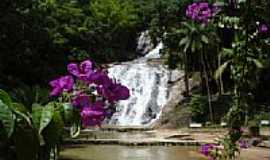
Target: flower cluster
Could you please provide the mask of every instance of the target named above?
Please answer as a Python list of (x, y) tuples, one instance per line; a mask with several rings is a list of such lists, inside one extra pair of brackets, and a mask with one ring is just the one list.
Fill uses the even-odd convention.
[(211, 153), (211, 151), (217, 146), (214, 144), (209, 144), (211, 143), (207, 144), (204, 144), (200, 146), (199, 152), (207, 157), (208, 157), (209, 160), (212, 160), (213, 159), (210, 153)]
[(73, 63), (68, 64), (67, 69), (70, 74), (51, 81), (49, 84), (52, 88), (50, 95), (53, 96), (60, 96), (63, 92), (67, 95), (69, 101), (76, 109), (80, 110), (81, 119), (82, 119), (83, 126), (96, 125), (100, 125), (103, 120), (107, 117), (112, 116), (112, 108), (114, 103), (120, 100), (125, 100), (129, 98), (129, 89), (125, 86), (118, 83), (115, 80), (111, 79), (105, 71), (101, 69), (95, 69), (93, 63), (89, 60), (85, 60), (79, 64)]
[[(220, 141), (216, 144), (209, 143), (201, 145), (199, 151), (200, 153), (208, 158), (208, 160), (222, 160), (232, 156), (228, 155), (228, 153), (231, 154), (231, 152), (233, 156), (238, 156), (235, 154), (239, 153), (240, 149), (247, 149), (249, 146), (248, 141), (243, 139), (240, 140), (235, 143), (233, 142), (229, 139), (225, 137), (225, 138)], [(234, 144), (236, 144), (235, 148), (234, 145)], [(229, 148), (227, 147), (230, 146)], [(230, 151), (227, 150), (229, 149)]]
[(74, 80), (73, 80), (72, 76), (64, 76), (57, 79), (53, 80), (48, 84), (53, 88), (52, 91), (50, 93), (51, 96), (56, 96), (62, 93), (63, 92), (67, 92), (72, 90), (74, 84)]
[(245, 149), (249, 148), (249, 145), (247, 140), (242, 139), (238, 141), (239, 145), (239, 146), (241, 149)]
[(186, 10), (186, 16), (197, 22), (204, 23), (208, 23), (211, 17), (218, 11), (217, 7), (213, 7), (208, 4), (210, 3), (204, 2), (195, 2), (188, 6)]
[(259, 27), (259, 33), (267, 33), (268, 31), (269, 30), (267, 25), (265, 24), (260, 24)]

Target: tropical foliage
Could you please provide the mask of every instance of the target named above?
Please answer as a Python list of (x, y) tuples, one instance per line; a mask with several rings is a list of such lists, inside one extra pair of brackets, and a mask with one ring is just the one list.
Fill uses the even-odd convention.
[[(1, 150), (5, 150), (7, 154), (2, 155), (0, 156), (6, 159), (14, 159), (23, 160), (27, 159), (32, 160), (40, 159), (43, 160), (56, 159), (58, 150), (58, 146), (61, 141), (62, 135), (64, 132), (64, 117), (66, 112), (62, 104), (53, 103), (49, 103), (44, 106), (37, 104), (33, 104), (32, 111), (27, 110), (23, 105), (19, 103), (13, 102), (8, 94), (2, 90), (0, 90), (0, 123), (1, 125), (0, 130), (0, 134)], [(27, 144), (27, 147), (24, 145)]]

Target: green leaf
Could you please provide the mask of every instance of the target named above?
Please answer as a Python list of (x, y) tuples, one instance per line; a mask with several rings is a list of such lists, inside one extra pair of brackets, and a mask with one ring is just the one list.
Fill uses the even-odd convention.
[(191, 42), (190, 38), (185, 45), (184, 50), (182, 51), (187, 52), (190, 47)]
[(189, 30), (194, 30), (194, 27), (190, 24), (188, 22), (184, 22), (181, 24)]
[(65, 124), (72, 124), (73, 122), (74, 117), (74, 113), (73, 110), (74, 110), (73, 106), (69, 103), (65, 103), (63, 104), (62, 105), (62, 110), (63, 108), (62, 112), (63, 116), (63, 121), (64, 119)]
[(195, 53), (196, 49), (196, 43), (197, 42), (193, 41), (191, 47), (191, 52), (194, 53)]
[(60, 142), (63, 131), (64, 125), (61, 115), (62, 114), (58, 111), (55, 111), (52, 117), (52, 119), (48, 125), (43, 131), (42, 134), (46, 144), (47, 145), (51, 147), (52, 147)]
[(29, 125), (31, 126), (32, 124), (29, 113), (28, 114), (27, 110), (22, 104), (18, 103), (12, 103), (13, 112), (24, 119), (28, 124)]
[(224, 56), (231, 55), (235, 54), (234, 53), (232, 49), (224, 48), (223, 47), (222, 54)]
[(70, 128), (70, 134), (71, 138), (75, 138), (79, 136), (80, 135), (81, 127), (79, 123), (74, 123)]
[(44, 107), (43, 108), (40, 119), (39, 133), (42, 134), (40, 133), (44, 130), (43, 129), (47, 127), (47, 126), (51, 121), (53, 117), (54, 111), (54, 105), (51, 103), (50, 103)]
[(254, 63), (257, 68), (263, 68), (263, 64), (257, 59), (252, 58), (248, 57), (247, 56), (248, 61), (250, 61)]
[(2, 102), (8, 106), (11, 106), (12, 101), (8, 93), (3, 90), (0, 89), (0, 100), (2, 100)]
[(33, 104), (32, 107), (32, 116), (33, 124), (36, 130), (39, 130), (40, 126), (40, 122), (41, 116), (43, 109), (43, 107), (41, 105), (37, 104)]
[(186, 30), (184, 29), (177, 29), (176, 31), (175, 29), (175, 33), (180, 34), (186, 34)]
[(189, 41), (189, 37), (184, 37), (184, 39), (183, 37), (179, 43), (179, 46), (181, 46), (185, 44)]
[(15, 123), (15, 117), (10, 108), (4, 103), (2, 102), (4, 101), (0, 100), (0, 120), (2, 123), (4, 127), (5, 133), (6, 133), (8, 138), (10, 138), (14, 131)]
[(202, 35), (201, 39), (203, 43), (208, 44), (209, 42), (208, 38), (204, 35)]
[(215, 79), (219, 79), (219, 78), (223, 73), (225, 69), (226, 69), (228, 65), (231, 61), (227, 61), (220, 66), (219, 67), (216, 71), (215, 74), (214, 78), (215, 76)]

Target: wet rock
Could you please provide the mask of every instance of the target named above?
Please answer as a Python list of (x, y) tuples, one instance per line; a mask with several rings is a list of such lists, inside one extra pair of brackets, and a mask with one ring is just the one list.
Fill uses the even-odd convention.
[(184, 72), (181, 70), (173, 70), (171, 71), (170, 72), (170, 80), (169, 80), (172, 84), (172, 82), (176, 82), (182, 80), (184, 77)]
[(253, 146), (257, 146), (262, 142), (262, 138), (256, 137), (254, 137), (249, 140), (249, 144)]
[[(170, 80), (171, 78), (171, 82), (169, 85), (169, 89), (168, 87), (169, 92), (167, 104), (163, 107), (161, 118), (155, 123), (154, 127), (157, 128), (161, 127), (164, 128), (173, 128), (181, 126), (184, 127), (188, 127), (191, 115), (187, 107), (180, 105), (187, 99), (184, 95), (185, 91), (184, 72), (185, 71), (177, 70), (173, 70), (175, 71), (171, 71)], [(198, 82), (194, 81), (190, 79), (189, 83), (190, 85), (190, 89), (195, 88), (193, 87), (198, 86)]]
[(263, 141), (257, 145), (258, 147), (269, 148), (270, 148), (270, 141)]

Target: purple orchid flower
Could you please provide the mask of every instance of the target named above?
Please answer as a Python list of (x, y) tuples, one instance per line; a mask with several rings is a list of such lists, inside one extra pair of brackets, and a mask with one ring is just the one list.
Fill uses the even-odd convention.
[(269, 30), (267, 25), (265, 24), (260, 24), (259, 29), (259, 33), (267, 33), (268, 31)]
[(67, 92), (72, 90), (73, 89), (74, 81), (72, 77), (73, 76), (64, 76), (57, 79), (53, 80), (49, 82), (49, 85), (53, 88), (51, 92), (50, 91), (50, 96), (57, 96), (61, 94), (63, 92)]
[(205, 145), (201, 145), (200, 150), (199, 150), (201, 154), (205, 155), (206, 156), (210, 156), (210, 153), (213, 148), (214, 150), (215, 145), (213, 144), (203, 144)]
[(89, 106), (90, 102), (89, 96), (83, 93), (77, 93), (74, 98), (72, 98), (71, 102), (73, 106), (80, 108), (84, 107), (85, 106)]
[(109, 86), (113, 83), (112, 79), (108, 78), (110, 77), (103, 71), (97, 70), (94, 72), (90, 75), (89, 75), (87, 79), (89, 80), (87, 81), (94, 83), (99, 86)]
[(203, 23), (207, 23), (210, 19), (210, 18), (216, 14), (216, 8), (213, 7), (213, 10), (212, 10), (210, 5), (206, 2), (195, 2), (188, 6), (186, 10), (186, 16), (197, 22)]
[(125, 100), (129, 98), (130, 96), (129, 89), (126, 87), (120, 84), (114, 83), (113, 84), (105, 86), (101, 86), (97, 88), (98, 93), (108, 100), (109, 102), (113, 102), (121, 100)]
[(242, 149), (247, 149), (249, 146), (247, 140), (242, 140), (244, 139), (240, 140), (239, 141), (239, 147)]
[(105, 112), (104, 105), (105, 105), (103, 101), (97, 101), (95, 103), (85, 107), (82, 109), (80, 114), (81, 116), (82, 122), (84, 127), (91, 126), (100, 125), (105, 118), (106, 110)]
[(83, 81), (87, 81), (87, 79), (93, 72), (93, 64), (90, 60), (86, 60), (84, 61), (78, 65), (79, 64), (73, 63), (68, 64), (67, 68), (68, 72), (74, 76), (75, 76), (79, 79)]

